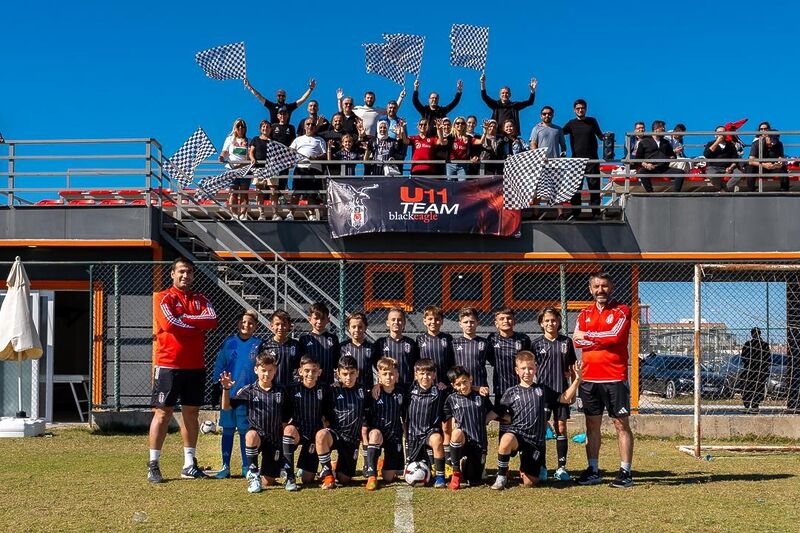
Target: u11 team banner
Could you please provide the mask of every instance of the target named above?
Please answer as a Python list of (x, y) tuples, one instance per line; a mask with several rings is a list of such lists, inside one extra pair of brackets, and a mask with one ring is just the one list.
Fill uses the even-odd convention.
[(520, 211), (503, 209), (503, 178), (498, 176), (460, 181), (446, 181), (426, 178), (368, 177), (362, 178), (328, 179), (328, 208), (329, 226), (333, 238), (373, 232), (463, 233), (502, 236), (518, 236), (521, 220)]

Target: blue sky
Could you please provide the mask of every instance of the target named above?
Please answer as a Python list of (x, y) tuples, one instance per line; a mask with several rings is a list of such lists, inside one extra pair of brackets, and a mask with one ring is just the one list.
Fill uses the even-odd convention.
[[(496, 98), (500, 85), (510, 84), (515, 100), (526, 97), (530, 76), (539, 78), (536, 104), (523, 114), (523, 134), (527, 137), (542, 105), (553, 105), (559, 125), (572, 117), (571, 104), (577, 96), (589, 100), (589, 114), (597, 117), (603, 129), (623, 134), (637, 120), (665, 119), (669, 126), (681, 120), (694, 130), (706, 130), (721, 122), (748, 116), (752, 122), (769, 119), (779, 130), (800, 126), (794, 99), (797, 83), (793, 60), (795, 25), (799, 9), (787, 3), (771, 3), (770, 8), (754, 9), (753, 2), (590, 2), (576, 1), (544, 4), (508, 1), (488, 9), (486, 2), (463, 1), (436, 7), (429, 2), (375, 3), (372, 8), (329, 2), (294, 4), (194, 2), (45, 2), (7, 2), (3, 9), (0, 130), (7, 139), (152, 136), (160, 140), (169, 156), (196, 127), (203, 125), (219, 150), (234, 118), (244, 116), (253, 135), (266, 110), (238, 82), (207, 79), (192, 58), (199, 49), (245, 40), (251, 81), (264, 95), (273, 96), (277, 87), (287, 88), (289, 99), (299, 98), (311, 76), (319, 81), (313, 97), (320, 101), (322, 113), (329, 117), (335, 110), (335, 90), (341, 86), (360, 103), (364, 90), (375, 90), (380, 104), (397, 95), (399, 87), (386, 79), (365, 73), (362, 42), (378, 42), (382, 32), (418, 33), (427, 37), (421, 76), (421, 94), (439, 90), (445, 103), (454, 95), (456, 79), (464, 79), (465, 92), (457, 113), (489, 116), (479, 96), (479, 72), (449, 66), (449, 28), (455, 22), (490, 26), (490, 44), (487, 71), (489, 93)], [(410, 104), (400, 114), (413, 120), (417, 117)], [(410, 93), (413, 80), (409, 74), (406, 82)]]

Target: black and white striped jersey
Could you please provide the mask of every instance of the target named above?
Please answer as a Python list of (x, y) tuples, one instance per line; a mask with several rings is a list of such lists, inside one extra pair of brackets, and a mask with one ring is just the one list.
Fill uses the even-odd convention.
[(408, 388), (414, 383), (413, 372), (413, 366), (419, 358), (418, 346), (414, 340), (407, 336), (403, 336), (398, 340), (393, 339), (390, 335), (378, 339), (375, 343), (374, 358), (373, 363), (375, 366), (380, 358), (386, 356), (397, 360), (399, 376), (398, 383), (404, 387)]
[(359, 345), (351, 341), (340, 346), (340, 357), (345, 356), (351, 356), (355, 358), (358, 366), (359, 374), (357, 386), (370, 392), (374, 385), (373, 362), (375, 349), (372, 343), (366, 341)]
[(577, 360), (572, 340), (564, 335), (558, 335), (556, 339), (551, 341), (542, 336), (537, 338), (533, 341), (531, 350), (536, 358), (537, 370), (536, 383), (545, 386), (560, 394), (568, 388), (568, 381), (564, 374)]
[(474, 386), (479, 387), (488, 386), (486, 366), (487, 360), (487, 353), (489, 350), (489, 344), (485, 338), (479, 336), (471, 339), (461, 336), (453, 338), (454, 360), (454, 364), (465, 367), (470, 374), (472, 378)]
[(304, 353), (303, 349), (299, 342), (295, 339), (291, 338), (282, 343), (275, 341), (273, 337), (263, 343), (262, 351), (270, 354), (276, 359), (278, 366), (275, 381), (284, 387), (297, 380), (297, 371), (300, 359)]
[(231, 407), (243, 404), (248, 405), (248, 421), (250, 426), (273, 445), (280, 446), (283, 433), (283, 424), (288, 422), (292, 416), (292, 403), (287, 396), (286, 388), (276, 384), (266, 391), (256, 382), (241, 388), (231, 400)]
[(330, 422), (330, 427), (335, 430), (340, 439), (353, 443), (361, 442), (361, 431), (365, 421), (365, 397), (369, 392), (358, 386), (347, 388), (338, 385), (331, 388), (331, 397), (333, 412)]
[(531, 340), (527, 335), (515, 332), (511, 337), (505, 337), (498, 333), (491, 333), (488, 338), (490, 349), (488, 356), (489, 363), (494, 367), (493, 380), (493, 391), (496, 402), (507, 389), (519, 383), (519, 379), (515, 371), (515, 357), (518, 352), (524, 350), (530, 350)]
[(323, 426), (323, 416), (330, 421), (331, 417), (330, 387), (318, 382), (314, 387), (308, 388), (300, 382), (294, 382), (286, 390), (292, 405), (292, 417), (291, 424), (295, 426), (302, 437), (314, 440), (317, 433)]
[(367, 413), (368, 427), (371, 429), (378, 429), (382, 433), (384, 440), (391, 440), (398, 443), (402, 443), (403, 431), (403, 424), (406, 414), (406, 397), (403, 387), (398, 385), (390, 392), (386, 392), (382, 386), (377, 400), (370, 395), (367, 396)]
[(327, 331), (319, 335), (312, 332), (300, 336), (299, 341), (304, 350), (304, 354), (312, 357), (319, 363), (322, 372), (320, 377), (320, 381), (325, 384), (333, 384), (335, 370), (338, 363), (339, 355), (339, 341), (337, 336)]
[(449, 334), (440, 332), (436, 337), (426, 333), (418, 335), (416, 341), (419, 348), (419, 358), (422, 359), (426, 358), (431, 359), (436, 367), (436, 382), (447, 383), (447, 371), (454, 366), (453, 341), (453, 337)]
[(427, 434), (431, 428), (441, 428), (443, 417), (443, 406), (446, 394), (434, 385), (427, 390), (422, 388), (418, 383), (414, 383), (407, 395), (406, 420), (407, 429), (406, 434), (407, 440), (418, 438)]
[(455, 392), (448, 395), (444, 405), (444, 421), (453, 419), (455, 426), (463, 431), (469, 439), (479, 445), (486, 451), (488, 443), (486, 419), (487, 414), (494, 410), (493, 404), (488, 398), (479, 394), (472, 390), (467, 396)]
[(506, 426), (506, 430), (529, 443), (538, 445), (544, 442), (546, 434), (545, 402), (544, 389), (537, 384), (527, 387), (520, 384), (508, 389), (503, 395), (498, 406), (498, 410), (504, 413), (511, 413), (511, 423)]

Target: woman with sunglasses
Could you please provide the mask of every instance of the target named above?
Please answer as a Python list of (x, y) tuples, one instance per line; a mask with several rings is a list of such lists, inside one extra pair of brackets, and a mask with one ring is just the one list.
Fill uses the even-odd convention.
[(447, 132), (446, 140), (447, 156), (446, 172), (447, 176), (464, 176), (472, 174), (476, 164), (479, 162), (479, 141), (467, 133), (467, 124), (466, 119), (462, 116), (458, 116), (453, 123), (452, 131)]
[[(231, 132), (225, 140), (218, 161), (226, 163), (226, 168), (231, 169), (243, 167), (249, 163), (247, 129), (245, 121), (238, 117), (234, 122)], [(248, 204), (248, 197), (247, 192), (252, 178), (234, 178), (229, 199), (229, 204), (232, 216), (241, 220), (247, 220)], [(233, 191), (245, 191), (244, 193)]]

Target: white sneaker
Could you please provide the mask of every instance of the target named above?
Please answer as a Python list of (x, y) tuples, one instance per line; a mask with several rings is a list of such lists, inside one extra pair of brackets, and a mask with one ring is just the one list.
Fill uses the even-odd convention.
[(559, 467), (555, 472), (553, 476), (554, 479), (560, 481), (568, 481), (572, 478), (571, 477), (564, 467)]
[(497, 475), (496, 479), (494, 483), (491, 487), (491, 489), (496, 490), (504, 490), (507, 486), (507, 477), (505, 476)]
[(290, 211), (290, 213), (286, 215), (285, 220), (289, 221), (293, 221), (294, 219), (294, 217), (292, 213)]
[(262, 487), (259, 473), (256, 471), (249, 471), (246, 476), (248, 483), (248, 493), (258, 493), (262, 491)]

